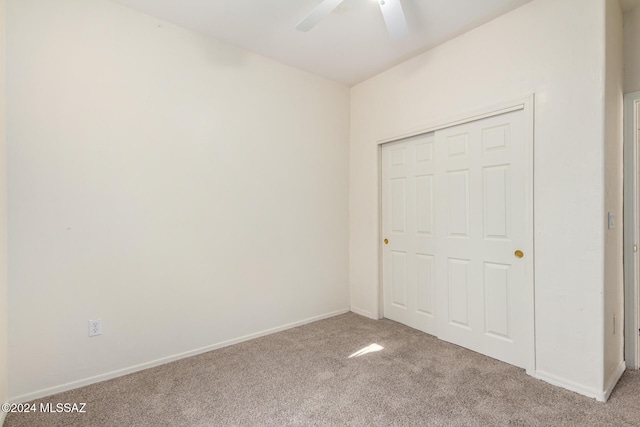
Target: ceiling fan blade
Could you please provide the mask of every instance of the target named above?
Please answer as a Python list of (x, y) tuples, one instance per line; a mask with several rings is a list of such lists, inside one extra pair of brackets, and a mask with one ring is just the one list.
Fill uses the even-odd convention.
[(408, 28), (407, 24), (400, 0), (379, 0), (381, 11), (390, 37), (395, 40), (399, 39), (408, 35)]
[(295, 28), (300, 31), (308, 31), (316, 25), (320, 21), (331, 13), (338, 5), (345, 0), (325, 0), (317, 6), (312, 12), (301, 21), (297, 24)]

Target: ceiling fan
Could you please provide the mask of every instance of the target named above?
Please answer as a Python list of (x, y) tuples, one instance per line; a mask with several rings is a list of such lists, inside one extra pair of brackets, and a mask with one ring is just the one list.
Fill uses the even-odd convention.
[[(389, 35), (393, 39), (399, 39), (408, 35), (408, 28), (400, 0), (377, 0), (379, 4)], [(345, 0), (323, 0), (312, 12), (296, 25), (297, 30), (306, 32), (312, 28), (320, 21), (331, 13), (340, 4)]]

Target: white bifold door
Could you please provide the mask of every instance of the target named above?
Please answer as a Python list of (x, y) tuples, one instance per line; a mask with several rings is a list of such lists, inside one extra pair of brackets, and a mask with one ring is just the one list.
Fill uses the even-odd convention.
[(528, 247), (526, 225), (531, 216), (526, 185), (524, 112), (519, 110), (382, 145), (382, 261), (384, 316), (451, 342), (520, 367), (525, 367), (530, 309), (526, 284), (532, 253), (525, 253)]

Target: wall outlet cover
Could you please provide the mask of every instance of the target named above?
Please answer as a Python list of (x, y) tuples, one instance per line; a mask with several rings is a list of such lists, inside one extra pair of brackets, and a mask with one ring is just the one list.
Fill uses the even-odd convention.
[(101, 335), (102, 331), (101, 319), (96, 319), (98, 320), (89, 320), (89, 337), (100, 335)]

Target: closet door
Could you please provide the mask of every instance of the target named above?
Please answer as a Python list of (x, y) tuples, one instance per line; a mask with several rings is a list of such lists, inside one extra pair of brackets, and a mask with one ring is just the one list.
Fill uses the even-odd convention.
[(434, 313), (435, 295), (434, 270), (435, 256), (434, 207), (434, 134), (427, 134), (384, 145), (382, 149), (382, 163), (383, 233), (386, 239), (383, 243), (383, 260), (384, 316), (430, 334), (436, 334), (436, 326)]
[(438, 337), (520, 367), (526, 366), (526, 292), (525, 259), (524, 247), (526, 236), (526, 201), (524, 151), (524, 112), (517, 111), (449, 128), (436, 132), (436, 207), (439, 220), (436, 226), (436, 270), (438, 321)]
[(527, 330), (532, 302), (527, 297), (527, 274), (532, 274), (532, 254), (524, 253), (527, 246), (526, 221), (532, 219), (532, 204), (527, 203), (529, 195), (526, 185), (524, 112), (519, 110), (382, 145), (382, 267), (384, 316), (451, 342), (520, 367), (526, 367)]

